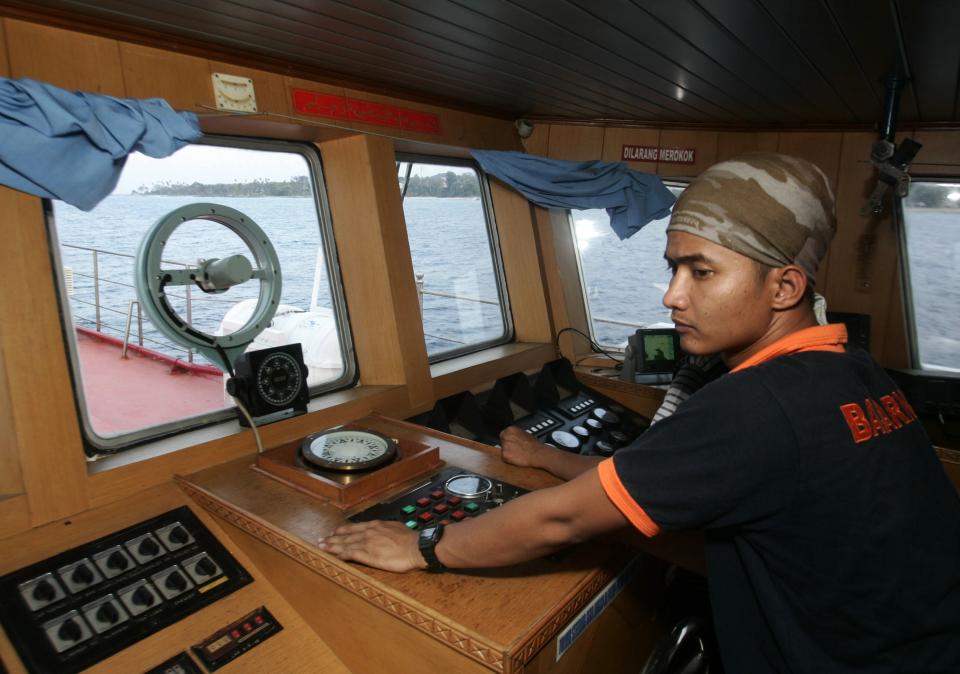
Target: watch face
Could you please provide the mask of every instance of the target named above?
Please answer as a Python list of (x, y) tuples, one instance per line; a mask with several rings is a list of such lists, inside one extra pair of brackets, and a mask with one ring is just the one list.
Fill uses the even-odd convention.
[(300, 366), (292, 356), (281, 351), (269, 354), (257, 367), (254, 375), (256, 389), (262, 400), (276, 407), (285, 407), (296, 398), (304, 384), (304, 377)]
[(388, 463), (396, 456), (397, 446), (393, 440), (372, 432), (355, 430), (336, 430), (311, 435), (306, 437), (301, 444), (301, 456), (305, 462), (315, 467), (327, 470), (350, 471), (368, 470)]

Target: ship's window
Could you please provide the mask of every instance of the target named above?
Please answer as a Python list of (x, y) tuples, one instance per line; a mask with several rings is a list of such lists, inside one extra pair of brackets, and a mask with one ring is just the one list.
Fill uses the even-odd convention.
[[(609, 225), (609, 216), (605, 210), (571, 210), (570, 219), (577, 247), (582, 282), (593, 341), (607, 349), (622, 350), (626, 345), (627, 338), (641, 327), (672, 327), (668, 311), (661, 303), (671, 278), (663, 258), (666, 245), (667, 218), (651, 222), (626, 240), (620, 240)], [(666, 184), (676, 196), (686, 187), (681, 184)]]
[[(136, 153), (129, 157), (115, 191), (89, 213), (55, 200), (48, 211), (56, 258), (63, 274), (61, 303), (80, 409), (89, 451), (116, 451), (154, 438), (233, 417), (236, 413), (219, 366), (165, 338), (140, 310), (134, 286), (134, 260), (144, 234), (160, 218), (179, 206), (200, 202), (222, 204), (246, 214), (264, 230), (277, 252), (282, 272), (281, 304), (270, 326), (257, 337), (250, 350), (300, 341), (309, 370), (308, 383), (314, 395), (352, 382), (354, 366), (324, 194), (318, 153), (311, 146), (289, 143), (216, 139), (185, 147), (170, 157), (155, 160)], [(167, 294), (173, 309), (199, 329), (212, 335), (242, 328), (255, 305), (259, 284), (255, 279), (218, 294), (207, 294), (198, 287), (180, 286)], [(251, 257), (244, 242), (227, 227), (205, 220), (192, 220), (178, 228), (165, 246), (164, 269), (196, 264), (198, 259), (221, 258), (238, 253)]]
[(906, 256), (906, 276), (908, 280), (908, 305), (911, 318), (914, 366), (922, 369), (960, 372), (960, 182), (913, 180), (908, 196), (902, 200), (903, 228)]
[(508, 341), (513, 336), (487, 184), (473, 162), (467, 160), (398, 155), (398, 178), (403, 200), (404, 213), (419, 299), (428, 355), (433, 362)]

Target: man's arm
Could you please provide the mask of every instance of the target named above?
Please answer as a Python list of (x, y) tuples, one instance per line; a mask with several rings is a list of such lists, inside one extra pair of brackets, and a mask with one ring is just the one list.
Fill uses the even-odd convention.
[[(544, 556), (571, 544), (582, 542), (600, 534), (629, 526), (629, 522), (608, 498), (602, 487), (595, 468), (564, 484), (525, 495), (479, 517), (447, 526), (436, 551), (439, 561), (451, 568), (485, 568), (509, 565)], [(400, 572), (427, 567), (417, 547), (418, 534), (397, 522), (368, 522), (340, 526), (334, 533), (319, 542), (321, 548), (343, 559), (387, 570)]]
[(500, 435), (501, 453), (504, 463), (525, 467), (530, 467), (543, 469), (564, 480), (570, 480), (595, 467), (602, 461), (602, 457), (581, 455), (551, 447), (540, 442), (530, 434), (514, 426), (506, 428)]

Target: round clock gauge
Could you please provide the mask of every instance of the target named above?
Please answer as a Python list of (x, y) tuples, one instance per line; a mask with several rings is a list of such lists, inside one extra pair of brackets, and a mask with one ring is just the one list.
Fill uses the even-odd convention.
[(374, 432), (355, 430), (336, 430), (309, 435), (301, 443), (301, 455), (305, 463), (313, 467), (325, 470), (346, 471), (359, 471), (368, 470), (388, 463), (394, 459), (397, 454), (397, 445), (395, 441)]
[(460, 497), (464, 500), (481, 500), (486, 499), (493, 489), (493, 485), (490, 479), (483, 476), (468, 474), (462, 474), (453, 477), (446, 481), (444, 488), (449, 495)]
[(298, 362), (290, 354), (283, 352), (274, 352), (262, 360), (256, 368), (255, 375), (255, 383), (257, 391), (262, 399), (266, 402), (277, 407), (284, 407), (293, 401), (299, 394), (305, 378)]

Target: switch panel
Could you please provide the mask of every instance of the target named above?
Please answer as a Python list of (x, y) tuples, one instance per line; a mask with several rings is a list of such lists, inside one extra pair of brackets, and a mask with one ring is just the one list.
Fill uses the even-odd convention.
[(182, 507), (77, 547), (0, 577), (0, 621), (28, 671), (72, 674), (84, 670), (252, 582), (249, 575), (188, 507)]

